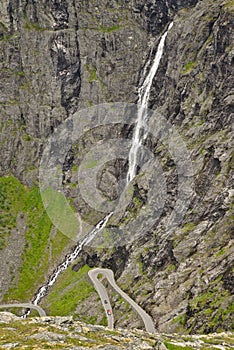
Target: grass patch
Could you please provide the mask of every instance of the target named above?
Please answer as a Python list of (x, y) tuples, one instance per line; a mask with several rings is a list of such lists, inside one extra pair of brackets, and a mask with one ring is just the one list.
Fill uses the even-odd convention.
[(1, 177), (0, 180), (0, 250), (4, 248), (6, 243), (6, 239), (9, 235), (12, 229), (12, 228), (16, 227), (16, 220), (18, 215), (22, 210), (22, 205), (25, 201), (26, 192), (25, 188), (17, 179), (12, 176), (7, 177)]
[(86, 64), (86, 68), (89, 74), (88, 82), (90, 83), (94, 81), (97, 81), (98, 79), (97, 75), (97, 71), (96, 67), (92, 66), (91, 66), (88, 64)]
[(167, 342), (164, 343), (167, 349), (172, 350), (194, 350), (194, 348), (192, 347), (185, 346), (181, 346)]
[(24, 202), (20, 205), (24, 204), (23, 211), (27, 213), (27, 228), (25, 233), (26, 243), (22, 258), (22, 265), (19, 270), (19, 274), (17, 284), (17, 288), (14, 286), (9, 290), (4, 299), (6, 300), (10, 299), (15, 300), (29, 300), (34, 293), (37, 286), (44, 280), (44, 276), (48, 268), (48, 256), (49, 252), (48, 247), (48, 241), (52, 224), (44, 208), (40, 195), (39, 189), (35, 187), (24, 194)]
[(87, 100), (87, 103), (89, 107), (92, 107), (94, 105), (92, 101), (91, 100)]
[(187, 223), (183, 226), (182, 230), (184, 234), (185, 233), (192, 231), (196, 226), (195, 223), (191, 222)]
[(195, 68), (196, 68), (197, 64), (196, 62), (190, 61), (183, 67), (183, 72), (181, 72), (185, 75), (189, 73)]
[(140, 261), (138, 262), (139, 268), (140, 275), (141, 274), (143, 274), (144, 270), (144, 266), (142, 261)]
[(166, 271), (171, 272), (175, 271), (176, 267), (174, 264), (170, 264), (167, 268)]
[(61, 255), (65, 247), (69, 245), (70, 241), (70, 239), (62, 233), (59, 231), (57, 231), (55, 236), (51, 239), (52, 249), (52, 260), (53, 262), (57, 260)]
[(220, 249), (215, 255), (216, 258), (217, 256), (217, 258), (225, 254), (228, 250), (228, 248), (226, 247), (224, 247)]
[(73, 165), (72, 167), (72, 171), (75, 172), (79, 171), (78, 170), (78, 166), (77, 165)]
[(99, 162), (96, 160), (89, 160), (83, 165), (85, 169), (90, 169), (95, 168), (98, 164)]
[(226, 10), (232, 13), (234, 12), (234, 0), (227, 0), (229, 1), (225, 1), (223, 5), (225, 10)]
[(183, 315), (179, 315), (172, 320), (173, 325), (174, 324), (177, 323), (184, 326), (186, 323), (186, 314), (181, 314)]
[(56, 261), (60, 257), (63, 250), (69, 244), (70, 240), (60, 232), (57, 232), (54, 238), (50, 242), (50, 234), (52, 227), (51, 221), (47, 214), (42, 201), (40, 191), (36, 186), (30, 189), (25, 186), (17, 179), (13, 175), (0, 178), (0, 238), (0, 248), (4, 248), (7, 239), (12, 229), (17, 226), (17, 217), (23, 216), (26, 221), (26, 227), (21, 234), (24, 234), (26, 243), (22, 255), (22, 263), (19, 269), (19, 273), (17, 277), (17, 281), (13, 279), (10, 288), (4, 297), (4, 300), (9, 302), (13, 300), (22, 301), (27, 301), (31, 299), (36, 290), (44, 280), (48, 272), (50, 259), (49, 252), (49, 246), (52, 245), (52, 261)]
[[(107, 92), (106, 91), (106, 88), (104, 83), (97, 74), (97, 69), (96, 67), (92, 65), (86, 64), (86, 68), (89, 74), (88, 81), (90, 83), (94, 82), (94, 81), (98, 82), (103, 93)], [(91, 107), (93, 105), (92, 102), (88, 101), (88, 103)]]
[(29, 134), (25, 133), (22, 137), (23, 140), (26, 141), (32, 141), (33, 140), (31, 136)]
[(114, 25), (110, 27), (107, 27), (102, 25), (101, 24), (100, 29), (103, 33), (111, 33), (111, 32), (119, 30), (121, 27), (121, 25)]
[(47, 311), (51, 315), (58, 315), (62, 316), (69, 315), (74, 313), (79, 302), (85, 300), (91, 293), (95, 291), (94, 287), (92, 286), (91, 282), (89, 283), (87, 279), (87, 272), (91, 269), (87, 264), (77, 272), (73, 271), (71, 266), (60, 276), (52, 288), (51, 291), (45, 299), (43, 305)]
[(28, 31), (32, 31), (34, 30), (39, 32), (43, 32), (48, 29), (45, 28), (40, 26), (38, 22), (30, 22), (25, 15), (25, 29), (30, 30)]
[(71, 205), (67, 200), (64, 194), (56, 191), (51, 188), (48, 188), (41, 192), (42, 199), (46, 207), (46, 210), (49, 216), (52, 220), (55, 226), (59, 228), (61, 232), (62, 232), (68, 237), (76, 241), (77, 233), (79, 230), (79, 223), (75, 214), (74, 209)]

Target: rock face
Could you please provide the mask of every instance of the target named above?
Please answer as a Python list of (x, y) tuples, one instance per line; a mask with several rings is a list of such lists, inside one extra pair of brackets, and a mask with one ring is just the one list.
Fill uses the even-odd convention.
[[(155, 227), (139, 240), (120, 249), (86, 249), (73, 267), (73, 273), (84, 265), (108, 267), (113, 269), (119, 285), (134, 299), (151, 314), (159, 331), (168, 332), (211, 332), (231, 329), (231, 311), (233, 287), (233, 188), (233, 140), (232, 136), (233, 100), (231, 68), (233, 61), (232, 0), (200, 0), (118, 1), (112, 0), (78, 1), (74, 0), (37, 2), (25, 0), (2, 0), (0, 6), (1, 21), (0, 26), (1, 52), (0, 80), (1, 88), (0, 140), (1, 156), (0, 173), (3, 178), (12, 174), (28, 187), (37, 186), (39, 161), (47, 138), (60, 123), (80, 109), (104, 102), (136, 102), (138, 85), (146, 62), (154, 53), (161, 36), (173, 19), (174, 25), (167, 37), (163, 56), (150, 92), (150, 107), (163, 115), (176, 127), (189, 150), (194, 170), (194, 190), (190, 206), (182, 222), (173, 234), (164, 231), (163, 225), (173, 208), (178, 188), (176, 167), (172, 156), (164, 146), (149, 137), (145, 141), (162, 165), (167, 182), (166, 201), (162, 215)], [(7, 227), (9, 244), (0, 253), (0, 260), (9, 255), (7, 250), (16, 234), (6, 222), (11, 211), (18, 219), (23, 211), (22, 223), (17, 230), (24, 253), (18, 248), (15, 260), (18, 265), (11, 268), (1, 281), (0, 295), (6, 299), (25, 299), (23, 291), (15, 292), (22, 278), (19, 271), (22, 264), (26, 272), (26, 258), (32, 255), (33, 243), (28, 241), (28, 233), (32, 227), (40, 226), (44, 243), (34, 263), (42, 273), (29, 287), (35, 291), (56, 265), (59, 254), (64, 254), (63, 247), (70, 244), (59, 237), (59, 247), (55, 247), (53, 229), (50, 233), (51, 223), (45, 224), (50, 235), (46, 236), (40, 220), (38, 224), (28, 221), (40, 208), (39, 203), (35, 208), (17, 198), (17, 205), (13, 206), (9, 190), (5, 186), (1, 201), (5, 204), (4, 235)], [(79, 166), (79, 161), (89, 149), (103, 138), (123, 136), (130, 139), (133, 129), (122, 126), (116, 129), (101, 128), (85, 135), (67, 157), (64, 166), (64, 187), (67, 194), (74, 201), (74, 205), (88, 220), (96, 222), (99, 216), (91, 211), (79, 196), (74, 194), (72, 168)], [(107, 165), (98, 178), (98, 189), (110, 200), (115, 199), (119, 180), (126, 175), (127, 164), (118, 160)], [(97, 301), (93, 291), (86, 299), (82, 299), (69, 311), (84, 319), (87, 315), (94, 320)], [(127, 318), (121, 317), (121, 312), (126, 312), (124, 305), (113, 296), (118, 326), (140, 325), (134, 314), (130, 312)], [(143, 180), (138, 179), (135, 185), (134, 200), (132, 206), (132, 220), (137, 212), (137, 204), (144, 199), (145, 185)], [(46, 298), (45, 305), (50, 313), (56, 312)], [(57, 290), (57, 299), (61, 298), (61, 290)]]

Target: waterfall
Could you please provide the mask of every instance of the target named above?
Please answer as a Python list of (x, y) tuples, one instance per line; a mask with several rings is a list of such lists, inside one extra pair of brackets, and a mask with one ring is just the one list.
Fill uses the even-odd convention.
[(158, 69), (163, 53), (166, 38), (169, 31), (173, 25), (173, 21), (169, 26), (167, 31), (163, 34), (160, 40), (153, 63), (147, 75), (145, 69), (144, 72), (146, 75), (141, 86), (138, 89), (138, 114), (134, 133), (132, 142), (132, 146), (129, 153), (129, 167), (127, 175), (127, 183), (131, 182), (136, 175), (137, 165), (137, 160), (138, 152), (143, 141), (146, 137), (143, 130), (147, 117), (147, 111), (149, 98), (150, 94), (150, 90), (152, 85), (153, 79)]
[[(161, 37), (153, 63), (147, 75), (146, 73), (146, 69), (150, 64), (150, 58), (146, 65), (143, 74), (143, 82), (138, 91), (138, 114), (132, 142), (132, 146), (129, 153), (129, 169), (127, 175), (127, 184), (136, 176), (137, 158), (139, 149), (146, 135), (141, 131), (145, 124), (147, 116), (147, 109), (151, 86), (155, 75), (158, 69), (163, 52), (165, 42), (168, 32), (172, 28), (173, 24), (172, 22), (169, 26), (167, 31)], [(67, 269), (70, 264), (75, 261), (83, 247), (89, 244), (95, 237), (107, 224), (113, 213), (112, 211), (102, 220), (95, 227), (74, 249), (71, 253), (66, 256), (65, 259), (55, 270), (49, 277), (47, 281), (37, 292), (32, 302), (35, 305), (37, 305), (56, 281), (58, 277), (63, 271)], [(30, 310), (28, 310), (23, 317), (27, 317), (30, 313)]]
[[(113, 212), (111, 212), (102, 220), (98, 223), (92, 231), (88, 233), (84, 239), (77, 245), (71, 253), (66, 256), (64, 261), (59, 265), (57, 267), (54, 272), (50, 275), (48, 280), (47, 281), (37, 292), (32, 302), (36, 306), (46, 294), (48, 292), (49, 288), (53, 286), (53, 285), (56, 281), (58, 277), (63, 271), (67, 269), (70, 264), (74, 261), (75, 261), (83, 247), (89, 244), (95, 237), (106, 225), (111, 216), (112, 216)], [(30, 308), (23, 316), (23, 318), (26, 318), (30, 313)]]

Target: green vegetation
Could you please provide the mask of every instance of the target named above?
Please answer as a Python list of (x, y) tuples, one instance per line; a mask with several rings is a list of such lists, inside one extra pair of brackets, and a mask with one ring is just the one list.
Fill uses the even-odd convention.
[(0, 73), (3, 73), (5, 78), (6, 74), (8, 76), (13, 76), (18, 77), (16, 76), (21, 77), (25, 77), (26, 75), (24, 71), (17, 71), (11, 68), (5, 67), (4, 67), (0, 69)]
[[(90, 347), (94, 349), (98, 348), (102, 345), (112, 345), (117, 344), (116, 340), (112, 339), (111, 338), (113, 332), (103, 329), (99, 329), (91, 330), (85, 327), (80, 327), (80, 325), (76, 328), (70, 327), (69, 331), (53, 324), (48, 324), (41, 322), (34, 323), (27, 320), (23, 321), (12, 321), (9, 328), (9, 324), (1, 323), (0, 326), (0, 336), (2, 345), (17, 342), (19, 348), (42, 349), (70, 349), (74, 347)], [(61, 337), (64, 341), (55, 340), (48, 341), (48, 339), (42, 337), (38, 339), (34, 334), (41, 334), (51, 332), (51, 334), (55, 334)]]
[(94, 105), (92, 101), (91, 100), (87, 100), (88, 107), (92, 107)]
[(0, 177), (0, 222), (1, 230), (0, 249), (5, 246), (7, 237), (13, 228), (17, 228), (17, 221), (19, 217), (24, 218), (26, 224), (25, 233), (25, 245), (22, 256), (22, 264), (19, 269), (19, 274), (17, 277), (17, 289), (15, 286), (15, 282), (13, 279), (11, 287), (4, 297), (5, 301), (15, 300), (20, 301), (25, 301), (30, 300), (35, 291), (44, 280), (46, 274), (49, 268), (49, 264), (54, 261), (57, 261), (65, 247), (70, 243), (70, 240), (60, 232), (55, 232), (55, 236), (51, 240), (51, 258), (49, 255), (50, 235), (52, 224), (44, 208), (41, 198), (40, 191), (36, 186), (30, 189), (25, 186), (17, 179), (13, 176)]
[(73, 165), (72, 167), (72, 171), (75, 172), (79, 171), (78, 170), (78, 166), (77, 165)]
[(141, 274), (143, 274), (144, 268), (143, 262), (141, 261), (138, 262), (139, 268), (140, 275)]
[(71, 238), (71, 239), (75, 240), (77, 236), (77, 232), (79, 232), (79, 224), (77, 219), (74, 213), (74, 210), (70, 202), (69, 204), (64, 194), (56, 191), (51, 188), (47, 188), (46, 190), (42, 191), (41, 195), (44, 203), (46, 206), (46, 210), (50, 218), (52, 218), (53, 222), (66, 236)]
[(12, 229), (16, 227), (17, 223), (17, 215), (21, 212), (22, 208), (22, 203), (24, 203), (25, 197), (25, 189), (23, 185), (16, 179), (12, 176), (4, 177), (0, 178), (0, 249), (4, 248), (6, 241), (7, 235), (8, 237)]
[(19, 71), (15, 73), (17, 75), (23, 77), (25, 77), (25, 72), (23, 71)]
[(20, 101), (15, 99), (10, 98), (6, 101), (0, 102), (0, 106), (18, 106), (20, 105)]
[[(208, 336), (201, 337), (200, 339), (205, 343), (215, 345), (213, 344), (218, 345), (223, 345), (224, 340), (222, 336), (219, 336), (218, 333), (216, 339), (213, 339), (213, 337), (209, 338), (209, 334)], [(234, 345), (234, 336), (230, 334), (230, 335), (225, 337), (225, 342), (231, 345)]]
[(43, 305), (47, 311), (51, 315), (58, 315), (62, 316), (65, 315), (69, 315), (75, 312), (78, 303), (86, 299), (89, 295), (95, 291), (93, 285), (87, 281), (87, 273), (90, 269), (88, 265), (86, 265), (77, 272), (73, 271), (70, 266), (58, 279), (52, 288), (50, 293), (45, 299)]
[(86, 68), (89, 74), (88, 82), (90, 83), (94, 81), (97, 81), (98, 79), (97, 75), (97, 71), (96, 67), (92, 66), (91, 66), (88, 64), (86, 64)]
[(167, 268), (166, 270), (169, 272), (171, 272), (175, 271), (176, 267), (174, 264), (170, 264)]
[(0, 41), (3, 42), (8, 42), (12, 40), (16, 40), (14, 39), (19, 38), (19, 33), (10, 34), (6, 34), (2, 32), (0, 34)]
[(4, 23), (0, 22), (0, 30), (8, 31), (6, 30), (8, 29)]
[(195, 67), (196, 69), (197, 64), (196, 62), (190, 61), (186, 64), (185, 65), (183, 69), (183, 73), (182, 71), (183, 74), (187, 74), (191, 72)]
[(90, 169), (96, 167), (98, 165), (98, 161), (94, 160), (90, 160), (89, 162), (85, 164), (86, 166), (86, 168)]
[[(103, 93), (106, 93), (106, 88), (104, 83), (101, 79), (97, 74), (97, 70), (95, 66), (87, 64), (86, 63), (86, 68), (89, 74), (88, 82), (91, 83), (95, 81), (97, 81), (100, 85), (100, 87)], [(88, 101), (88, 105), (91, 107), (93, 105), (92, 101)]]
[(186, 346), (181, 346), (167, 342), (164, 343), (167, 349), (172, 350), (192, 350), (195, 348)]
[(24, 141), (32, 141), (33, 139), (32, 138), (29, 134), (25, 133), (22, 137)]
[(107, 318), (108, 317), (104, 316), (103, 317), (99, 323), (99, 325), (101, 325), (107, 327)]
[(186, 314), (181, 314), (183, 315), (179, 315), (174, 318), (172, 322), (173, 324), (177, 323), (183, 326), (186, 324)]
[[(14, 285), (5, 296), (5, 300), (29, 300), (35, 291), (36, 285), (39, 285), (44, 279), (44, 275), (48, 269), (48, 253), (49, 255), (48, 246), (48, 241), (52, 224), (45, 211), (40, 195), (39, 189), (35, 187), (30, 190), (26, 190), (23, 197), (21, 197), (21, 203), (23, 212), (27, 213), (27, 227), (25, 235), (26, 243), (22, 258), (22, 266), (20, 267), (17, 285), (17, 290)], [(14, 181), (18, 181), (15, 178)]]
[(199, 331), (200, 333), (204, 333), (216, 331), (222, 331), (222, 329), (218, 327), (218, 324), (221, 324), (231, 317), (231, 315), (234, 311), (234, 306), (230, 294), (227, 290), (223, 290), (220, 286), (216, 285), (220, 280), (222, 276), (214, 281), (212, 289), (200, 295), (190, 302), (190, 307), (195, 316), (193, 323), (196, 324), (196, 318), (205, 319), (203, 327)]
[(128, 333), (116, 330), (109, 330), (105, 328), (95, 327), (88, 326), (75, 321), (71, 324), (68, 323), (63, 326), (55, 319), (52, 316), (48, 321), (27, 319), (29, 320), (13, 320), (8, 323), (0, 322), (0, 336), (2, 348), (10, 348), (12, 343), (17, 343), (17, 348), (26, 349), (62, 349), (84, 348), (97, 349), (102, 348), (109, 349), (114, 345), (118, 347), (121, 345), (128, 348), (129, 346), (133, 348), (138, 347), (136, 344), (146, 343), (153, 348), (164, 347), (170, 350), (190, 350), (194, 349), (207, 350), (216, 349), (215, 345), (219, 345), (223, 348), (232, 348), (233, 342), (233, 335), (229, 334), (213, 334), (210, 336), (191, 337), (179, 336), (178, 334), (168, 335), (161, 334), (149, 335), (146, 333), (140, 333), (136, 330), (129, 331)]
[[(70, 182), (72, 183), (68, 184), (69, 187), (75, 189), (78, 187), (78, 184), (74, 182)], [(71, 201), (71, 205), (73, 205), (73, 201), (72, 203)], [(72, 201), (72, 199), (70, 200)]]
[(224, 247), (220, 249), (215, 255), (215, 257), (219, 257), (225, 254), (228, 250), (228, 248), (226, 247)]
[(113, 243), (114, 239), (113, 232), (111, 230), (106, 227), (102, 230), (102, 237), (101, 241), (98, 245), (99, 250), (100, 249), (104, 248), (108, 246), (110, 247), (113, 246), (114, 242)]
[(26, 16), (24, 17), (25, 21), (25, 29), (32, 31), (33, 30), (40, 32), (43, 32), (48, 29), (45, 28), (40, 26), (38, 22), (30, 22), (27, 18)]
[(50, 240), (52, 248), (51, 255), (52, 262), (54, 262), (58, 260), (58, 257), (60, 257), (65, 247), (69, 246), (70, 242), (71, 242), (69, 238), (59, 231), (57, 231), (54, 237)]
[(188, 223), (187, 223), (183, 226), (182, 231), (185, 233), (192, 231), (196, 226), (195, 223), (191, 222), (190, 222)]
[(234, 0), (228, 0), (223, 3), (224, 9), (228, 11), (229, 12), (233, 13), (234, 11)]
[(118, 30), (122, 27), (119, 25), (114, 25), (110, 27), (106, 27), (102, 25), (101, 24), (100, 29), (103, 33), (110, 33), (114, 31)]

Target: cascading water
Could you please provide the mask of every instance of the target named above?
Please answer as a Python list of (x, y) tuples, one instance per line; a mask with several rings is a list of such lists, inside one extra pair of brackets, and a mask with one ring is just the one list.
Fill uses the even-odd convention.
[(134, 133), (133, 137), (132, 146), (129, 153), (129, 167), (127, 175), (127, 183), (131, 182), (136, 175), (137, 163), (137, 158), (139, 149), (143, 141), (147, 135), (145, 135), (143, 129), (145, 125), (145, 122), (147, 118), (147, 110), (150, 93), (150, 90), (152, 85), (153, 79), (158, 69), (163, 53), (165, 42), (168, 32), (173, 26), (173, 21), (169, 26), (167, 31), (162, 36), (152, 65), (142, 84), (138, 90), (138, 115), (137, 119)]
[(99, 222), (96, 226), (83, 240), (80, 244), (75, 247), (74, 251), (67, 256), (66, 257), (64, 261), (58, 266), (54, 272), (49, 278), (49, 279), (44, 287), (43, 285), (39, 290), (36, 296), (33, 301), (33, 304), (37, 305), (39, 302), (43, 297), (47, 291), (49, 287), (50, 287), (54, 284), (58, 277), (63, 271), (67, 269), (70, 264), (76, 259), (83, 247), (89, 244), (95, 237), (101, 229), (105, 227), (109, 219), (113, 213), (112, 211), (111, 213), (106, 216), (103, 220)]
[[(62, 272), (68, 268), (68, 267), (78, 256), (83, 247), (89, 244), (95, 237), (106, 225), (111, 216), (112, 216), (113, 212), (110, 212), (104, 219), (100, 221), (92, 231), (78, 244), (72, 252), (65, 257), (65, 259), (56, 269), (50, 276), (45, 285), (44, 285), (40, 288), (32, 301), (33, 305), (37, 305), (46, 294), (49, 288), (53, 286), (53, 285), (56, 281), (58, 277)], [(28, 310), (24, 315), (23, 317), (25, 318), (30, 314), (30, 310)]]
[[(147, 115), (147, 109), (151, 86), (155, 75), (159, 66), (160, 61), (162, 57), (165, 42), (168, 32), (172, 28), (173, 24), (172, 22), (168, 28), (168, 29), (162, 36), (152, 65), (142, 84), (139, 88), (138, 93), (138, 115), (136, 123), (135, 128), (134, 134), (132, 142), (132, 146), (129, 153), (129, 169), (127, 175), (127, 185), (136, 176), (137, 158), (138, 152), (143, 140), (147, 136), (142, 133), (142, 129), (146, 121)], [(32, 301), (33, 305), (37, 305), (46, 294), (48, 290), (56, 281), (58, 277), (78, 256), (83, 247), (89, 244), (97, 235), (107, 224), (109, 220), (113, 213), (114, 212), (110, 212), (104, 219), (98, 223), (94, 229), (84, 238), (82, 242), (77, 245), (74, 249), (72, 253), (68, 254), (65, 259), (56, 269), (50, 276), (48, 280), (45, 285), (40, 288)], [(23, 317), (27, 317), (30, 313), (30, 310), (28, 310)], [(150, 65), (150, 59), (146, 64), (145, 68)], [(144, 76), (146, 72), (146, 68), (144, 74)]]

